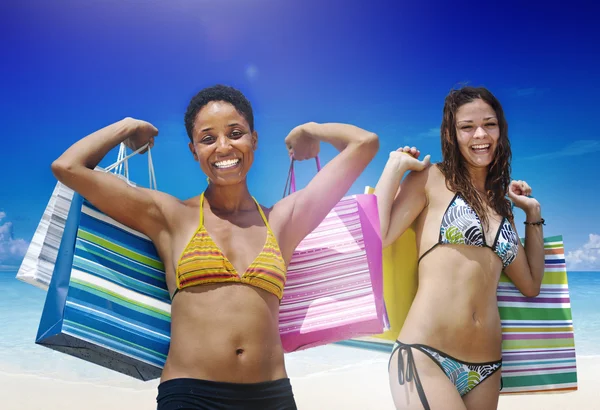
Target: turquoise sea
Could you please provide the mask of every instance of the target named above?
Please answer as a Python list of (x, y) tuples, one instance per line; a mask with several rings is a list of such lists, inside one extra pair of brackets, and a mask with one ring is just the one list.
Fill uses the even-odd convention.
[[(16, 272), (0, 272), (0, 288), (2, 292), (0, 299), (0, 370), (7, 373), (19, 373), (34, 374), (58, 379), (97, 382), (104, 384), (136, 387), (143, 383), (120, 374), (35, 344), (34, 342), (41, 313), (45, 299), (45, 292), (15, 279)], [(568, 276), (575, 333), (576, 349), (578, 356), (600, 356), (600, 276), (600, 272), (570, 272)], [(333, 345), (329, 345), (286, 355), (286, 363), (289, 374), (294, 377), (305, 377), (324, 372), (341, 371), (367, 363), (384, 362), (388, 359), (378, 352)]]

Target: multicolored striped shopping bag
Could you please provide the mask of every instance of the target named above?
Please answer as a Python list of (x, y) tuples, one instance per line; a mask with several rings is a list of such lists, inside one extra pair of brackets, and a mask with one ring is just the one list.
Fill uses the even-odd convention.
[[(279, 328), (284, 351), (290, 352), (358, 337), (381, 333), (389, 326), (383, 298), (382, 253), (376, 197), (372, 194), (345, 196), (329, 213), (316, 229), (311, 232), (297, 247), (288, 266), (286, 285), (281, 303)], [(288, 179), (289, 192), (295, 192), (295, 179), (292, 159)], [(317, 169), (321, 168), (317, 158)]]
[(50, 284), (36, 339), (36, 343), (142, 380), (149, 380), (160, 376), (168, 351), (170, 336), (170, 300), (165, 280), (164, 267), (150, 239), (108, 217), (76, 193), (73, 197), (55, 267)]
[(525, 298), (506, 276), (502, 274), (498, 290), (498, 302), (503, 331), (503, 365), (502, 370), (503, 386), (502, 393), (563, 392), (577, 390), (577, 376), (573, 326), (562, 235), (545, 238), (545, 272), (540, 293), (536, 298)]

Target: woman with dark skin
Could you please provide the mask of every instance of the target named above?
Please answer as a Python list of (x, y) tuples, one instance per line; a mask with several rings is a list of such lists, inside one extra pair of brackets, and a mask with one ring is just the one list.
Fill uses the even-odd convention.
[(296, 160), (305, 160), (318, 156), (320, 142), (330, 143), (341, 152), (302, 189), (282, 199), (269, 209), (257, 204), (248, 189), (247, 178), (259, 140), (254, 125), (251, 105), (239, 91), (227, 86), (214, 86), (201, 91), (190, 101), (185, 117), (190, 153), (210, 182), (203, 194), (186, 200), (181, 200), (163, 192), (131, 186), (113, 175), (92, 170), (107, 153), (122, 142), (134, 150), (148, 144), (151, 148), (159, 131), (148, 122), (127, 118), (97, 131), (77, 142), (51, 165), (58, 180), (78, 192), (107, 215), (151, 238), (165, 266), (167, 283), (172, 297), (171, 320), (171, 345), (158, 389), (158, 409), (295, 409), (296, 405), (286, 371), (278, 327), (279, 306), (285, 280), (286, 268), (297, 245), (317, 226), (344, 195), (376, 154), (379, 144), (376, 134), (351, 125), (307, 123), (294, 128), (284, 140)]
[[(500, 102), (485, 88), (464, 87), (449, 94), (445, 101), (441, 131), (443, 161), (430, 167), (428, 155), (422, 162), (418, 160), (420, 153), (416, 148), (404, 147), (392, 153), (376, 187), (384, 248), (392, 243), (411, 225), (415, 229), (419, 258), (417, 292), (390, 358), (389, 375), (393, 399), (398, 409), (490, 410), (497, 407), (501, 382), (502, 333), (496, 294), (500, 276), (503, 270), (524, 296), (536, 296), (539, 292), (544, 272), (544, 246), (540, 203), (530, 196), (532, 190), (525, 181), (510, 181), (510, 162), (511, 154), (506, 121)], [(508, 196), (513, 205), (526, 213), (525, 247), (519, 241)], [(402, 182), (402, 176), (412, 170)]]

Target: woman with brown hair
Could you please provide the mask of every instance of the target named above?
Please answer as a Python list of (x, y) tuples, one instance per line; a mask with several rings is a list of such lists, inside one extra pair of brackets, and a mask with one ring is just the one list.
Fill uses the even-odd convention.
[[(496, 408), (501, 386), (502, 334), (496, 294), (500, 276), (503, 270), (525, 296), (536, 296), (539, 292), (544, 271), (544, 253), (541, 208), (537, 200), (531, 197), (531, 189), (525, 181), (510, 181), (511, 152), (506, 119), (499, 101), (485, 88), (464, 87), (453, 91), (446, 97), (441, 128), (443, 162), (430, 166), (428, 155), (422, 161), (418, 160), (420, 153), (416, 148), (405, 147), (392, 152), (376, 188), (384, 248), (389, 245), (411, 226), (415, 229), (419, 257), (418, 272), (418, 290), (390, 358), (389, 370), (392, 395), (397, 408), (406, 409), (484, 410)], [(519, 240), (510, 201), (526, 213), (524, 248)], [(403, 181), (402, 176), (412, 170)]]

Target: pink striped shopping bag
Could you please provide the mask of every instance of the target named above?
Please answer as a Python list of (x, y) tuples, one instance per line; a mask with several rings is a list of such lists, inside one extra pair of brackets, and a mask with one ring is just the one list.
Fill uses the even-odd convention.
[[(344, 197), (329, 213), (319, 226), (306, 237), (295, 250), (288, 268), (286, 285), (280, 308), (279, 328), (284, 351), (290, 352), (357, 337), (381, 333), (389, 327), (383, 296), (382, 251), (376, 197), (370, 193)], [(287, 193), (295, 191), (294, 161), (292, 159), (288, 176)]]

